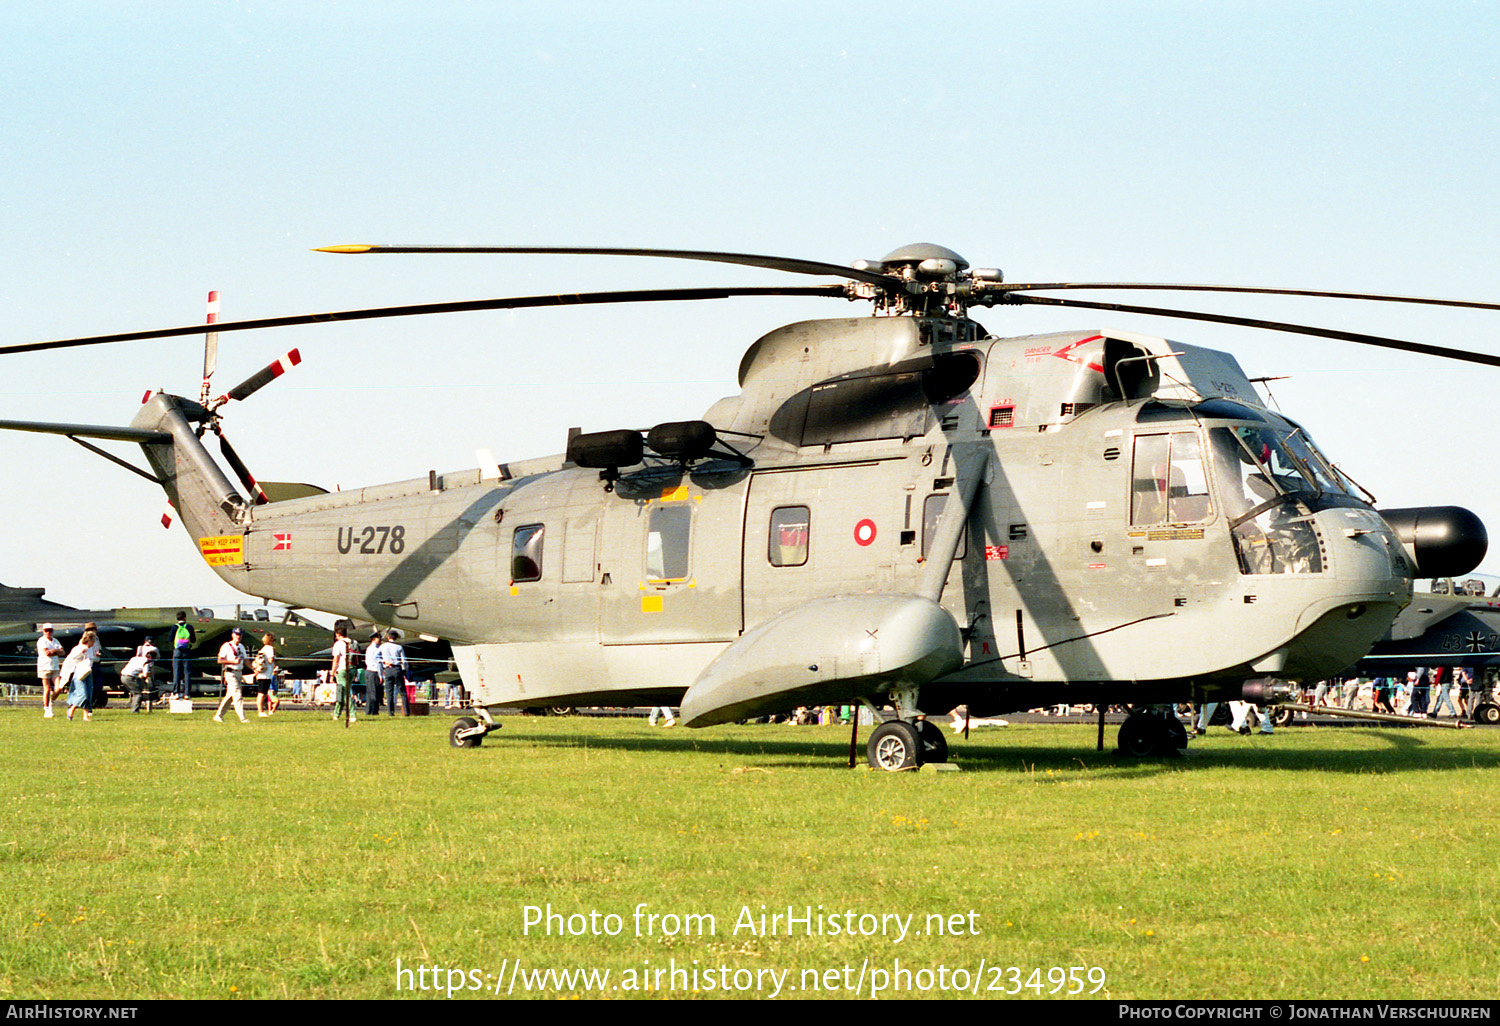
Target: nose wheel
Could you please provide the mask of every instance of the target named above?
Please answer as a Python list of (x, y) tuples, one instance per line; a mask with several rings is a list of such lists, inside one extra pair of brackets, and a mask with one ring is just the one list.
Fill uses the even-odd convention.
[(915, 769), (926, 763), (945, 763), (948, 758), (947, 742), (940, 728), (925, 719), (910, 721), (897, 719), (885, 721), (874, 729), (867, 744), (868, 764), (873, 768), (892, 772)]

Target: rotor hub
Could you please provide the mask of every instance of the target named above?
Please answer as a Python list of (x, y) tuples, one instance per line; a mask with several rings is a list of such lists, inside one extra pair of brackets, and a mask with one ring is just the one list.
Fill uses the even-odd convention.
[(917, 243), (900, 247), (878, 260), (860, 260), (851, 265), (857, 270), (888, 275), (896, 286), (891, 288), (867, 287), (855, 282), (854, 291), (862, 298), (875, 301), (878, 312), (891, 314), (946, 315), (961, 317), (973, 301), (986, 302), (979, 296), (1003, 282), (1001, 270), (990, 268), (969, 270), (969, 261), (953, 250), (932, 243)]

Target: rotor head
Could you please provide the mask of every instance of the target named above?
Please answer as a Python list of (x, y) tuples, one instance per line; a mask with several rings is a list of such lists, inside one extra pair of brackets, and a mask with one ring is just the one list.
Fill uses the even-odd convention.
[(857, 282), (851, 284), (851, 291), (861, 298), (875, 302), (880, 312), (895, 314), (945, 315), (962, 317), (971, 301), (986, 302), (980, 296), (1004, 281), (1000, 269), (986, 268), (969, 271), (969, 261), (953, 250), (932, 243), (917, 243), (900, 247), (878, 260), (858, 260), (851, 265), (855, 270), (885, 276), (889, 285), (869, 287)]

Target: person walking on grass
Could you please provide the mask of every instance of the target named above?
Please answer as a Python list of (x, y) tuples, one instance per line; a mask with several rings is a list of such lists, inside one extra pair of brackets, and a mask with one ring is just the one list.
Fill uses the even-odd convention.
[(63, 662), (61, 672), (61, 684), (68, 687), (67, 719), (73, 721), (77, 709), (82, 708), (84, 722), (92, 719), (92, 705), (91, 690), (93, 653), (97, 645), (97, 633), (87, 629)]
[(279, 706), (279, 700), (275, 692), (277, 668), (273, 634), (265, 633), (262, 637), (263, 644), (253, 659), (253, 685), (255, 689), (258, 715), (264, 719), (276, 711)]
[(221, 646), (217, 658), (217, 662), (221, 670), (224, 686), (224, 695), (213, 718), (213, 722), (221, 722), (225, 708), (231, 704), (241, 723), (248, 722), (243, 710), (243, 676), (248, 656), (242, 641), (242, 630), (237, 627), (232, 630), (230, 639)]

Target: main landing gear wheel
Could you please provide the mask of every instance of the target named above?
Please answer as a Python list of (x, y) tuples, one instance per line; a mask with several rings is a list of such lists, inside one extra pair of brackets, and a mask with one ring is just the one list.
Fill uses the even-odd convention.
[(890, 720), (879, 724), (871, 734), (867, 747), (868, 761), (872, 768), (893, 771), (916, 769), (921, 763), (922, 742), (917, 727), (910, 723), (900, 720)]
[(920, 764), (935, 763), (933, 764), (947, 763), (949, 753), (946, 739), (941, 728), (926, 718), (916, 723), (921, 752), (919, 760)]
[(1175, 713), (1169, 713), (1164, 718), (1167, 742), (1171, 750), (1166, 754), (1173, 754), (1177, 751), (1187, 749), (1189, 738), (1187, 728)]
[(1138, 758), (1150, 757), (1177, 756), (1187, 743), (1187, 735), (1184, 727), (1174, 714), (1163, 715), (1152, 712), (1132, 712), (1121, 726), (1118, 735), (1118, 749), (1127, 755)]
[(466, 736), (460, 736), (478, 727), (478, 721), (470, 717), (460, 717), (454, 721), (450, 729), (449, 737), (451, 746), (457, 748), (473, 748), (481, 745), (484, 733), (477, 733)]
[(1492, 703), (1483, 703), (1476, 708), (1473, 715), (1476, 722), (1491, 725), (1500, 724), (1500, 706)]

